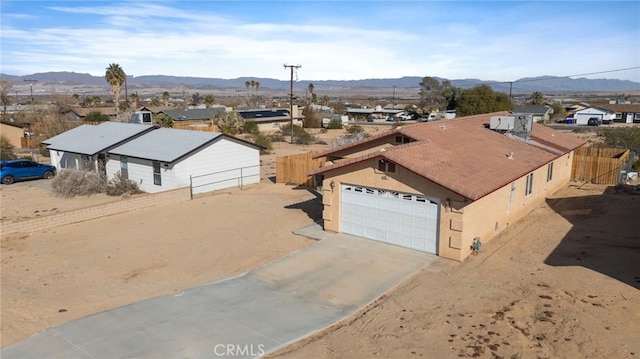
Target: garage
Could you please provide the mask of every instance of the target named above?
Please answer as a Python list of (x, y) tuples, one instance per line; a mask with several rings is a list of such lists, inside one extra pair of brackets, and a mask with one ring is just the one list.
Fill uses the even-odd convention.
[(433, 254), (437, 254), (439, 206), (438, 202), (421, 195), (360, 186), (343, 184), (341, 188), (341, 232), (382, 242)]

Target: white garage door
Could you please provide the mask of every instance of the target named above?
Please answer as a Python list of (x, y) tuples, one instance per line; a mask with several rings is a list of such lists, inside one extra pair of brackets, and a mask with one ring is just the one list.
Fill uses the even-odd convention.
[(434, 254), (437, 254), (438, 211), (439, 207), (438, 203), (420, 195), (410, 194), (351, 185), (342, 185), (341, 214), (341, 232)]

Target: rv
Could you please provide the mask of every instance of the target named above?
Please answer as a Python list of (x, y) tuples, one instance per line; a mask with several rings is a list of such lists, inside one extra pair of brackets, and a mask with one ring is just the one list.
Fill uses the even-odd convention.
[(131, 115), (129, 123), (135, 123), (148, 125), (152, 125), (152, 113), (149, 111), (138, 111), (136, 112), (135, 112)]

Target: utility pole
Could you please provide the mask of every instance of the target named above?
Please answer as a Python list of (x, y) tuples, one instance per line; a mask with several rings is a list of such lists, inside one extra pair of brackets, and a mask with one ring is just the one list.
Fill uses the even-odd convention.
[(291, 134), (290, 143), (293, 144), (293, 100), (294, 96), (293, 91), (293, 79), (294, 69), (298, 69), (301, 68), (301, 65), (290, 65), (284, 64), (284, 69), (289, 68), (291, 73), (290, 80), (290, 116)]
[(393, 107), (394, 111), (396, 107), (396, 92), (397, 86), (393, 86)]
[(39, 80), (29, 79), (25, 79), (24, 82), (29, 82), (30, 86), (31, 100), (31, 102), (32, 106), (34, 102), (33, 91), (33, 83), (39, 82), (37, 81)]
[(512, 88), (513, 82), (509, 82), (510, 86), (509, 95), (510, 100), (512, 100)]

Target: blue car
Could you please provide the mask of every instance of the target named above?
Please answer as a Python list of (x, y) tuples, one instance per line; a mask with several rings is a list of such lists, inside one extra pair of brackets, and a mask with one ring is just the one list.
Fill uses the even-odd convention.
[(14, 183), (17, 180), (35, 179), (39, 178), (50, 179), (54, 177), (56, 173), (56, 168), (50, 165), (37, 163), (29, 160), (9, 160), (0, 162), (0, 183), (7, 185)]

